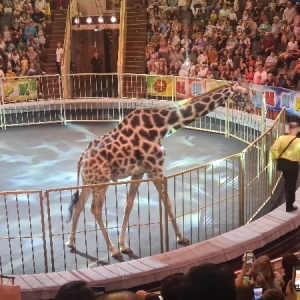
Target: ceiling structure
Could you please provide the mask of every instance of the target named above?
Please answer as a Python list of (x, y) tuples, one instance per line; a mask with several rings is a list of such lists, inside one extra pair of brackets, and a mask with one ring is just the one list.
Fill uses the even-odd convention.
[(120, 7), (120, 0), (88, 0), (90, 1), (84, 0), (77, 0), (78, 4), (78, 9), (79, 13), (83, 16), (96, 16), (108, 14), (112, 14), (118, 12), (118, 11)]

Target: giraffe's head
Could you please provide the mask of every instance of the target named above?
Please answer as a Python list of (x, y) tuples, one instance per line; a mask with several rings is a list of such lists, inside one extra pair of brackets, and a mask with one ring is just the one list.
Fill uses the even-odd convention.
[(241, 84), (237, 83), (235, 83), (232, 87), (234, 93), (232, 97), (232, 99), (235, 103), (237, 105), (243, 108), (248, 112), (252, 112), (251, 94), (249, 88), (250, 87), (246, 87)]

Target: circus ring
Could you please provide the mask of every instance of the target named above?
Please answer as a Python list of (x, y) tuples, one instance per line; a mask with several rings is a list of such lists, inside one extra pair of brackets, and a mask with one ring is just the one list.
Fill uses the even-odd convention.
[[(184, 272), (192, 265), (206, 261), (221, 262), (231, 260), (242, 255), (245, 250), (260, 248), (299, 226), (294, 214), (287, 214), (280, 208), (265, 217), (244, 226), (269, 198), (278, 179), (278, 174), (271, 171), (273, 166), (266, 157), (266, 150), (275, 138), (284, 131), (284, 111), (280, 113), (275, 121), (265, 125), (268, 129), (261, 137), (262, 117), (258, 115), (245, 115), (231, 106), (219, 109), (190, 125), (190, 129), (209, 130), (213, 132), (222, 132), (229, 136), (234, 136), (241, 141), (244, 136), (249, 146), (240, 153), (211, 163), (168, 176), (163, 183), (174, 201), (175, 217), (189, 239), (192, 245), (182, 248), (176, 244), (174, 234), (162, 207), (157, 204), (156, 212), (152, 213), (153, 204), (149, 194), (151, 181), (143, 180), (135, 205), (138, 223), (129, 225), (127, 233), (131, 248), (138, 249), (138, 255), (120, 263), (112, 264), (108, 253), (101, 248), (91, 255), (89, 240), (97, 241), (97, 244), (104, 245), (95, 223), (91, 223), (88, 209), (86, 210), (77, 234), (77, 250), (72, 253), (64, 246), (69, 230), (65, 222), (64, 212), (72, 193), (76, 187), (58, 188), (0, 193), (5, 214), (1, 219), (6, 226), (1, 225), (3, 237), (0, 242), (5, 241), (8, 245), (10, 265), (14, 265), (12, 253), (20, 256), (19, 261), (23, 275), (17, 275), (16, 283), (22, 286), (22, 299), (52, 299), (60, 285), (69, 280), (80, 279), (88, 281), (93, 285), (104, 285), (108, 291), (136, 286), (158, 281), (168, 274), (180, 271)], [(10, 126), (31, 120), (30, 124), (75, 121), (87, 121), (83, 116), (88, 116), (95, 121), (104, 116), (103, 121), (118, 119), (128, 110), (136, 107), (165, 105), (169, 99), (155, 99), (140, 101), (135, 98), (122, 97), (118, 88), (120, 97), (105, 97), (93, 99), (81, 96), (76, 99), (51, 99), (10, 103), (1, 105), (2, 120), (10, 121)], [(123, 198), (128, 189), (128, 182), (121, 182), (112, 185), (109, 197), (114, 199), (105, 211), (114, 210), (116, 216), (122, 216), (122, 208), (118, 204), (118, 199)], [(32, 273), (40, 273), (32, 275), (24, 272), (23, 252), (26, 247), (31, 249)], [(112, 237), (116, 238), (120, 224), (118, 218), (106, 224)], [(40, 226), (32, 226), (32, 210), (39, 211)], [(63, 263), (56, 265), (54, 251), (59, 252), (63, 258)], [(45, 270), (36, 270), (36, 261), (44, 261)], [(15, 230), (10, 225), (10, 219), (17, 220)], [(151, 247), (153, 239), (159, 240), (159, 246)], [(148, 243), (141, 241), (140, 236), (148, 236)], [(118, 82), (118, 86), (128, 84), (127, 80)], [(96, 260), (97, 264), (86, 263), (92, 258)], [(183, 205), (182, 198), (186, 198), (188, 205)], [(35, 250), (42, 249), (43, 256)], [(151, 193), (151, 197), (159, 198), (159, 196)], [(153, 214), (158, 219), (150, 219)], [(1, 256), (1, 267), (4, 262)], [(16, 274), (12, 268), (12, 274)], [(141, 202), (145, 207), (140, 206)]]

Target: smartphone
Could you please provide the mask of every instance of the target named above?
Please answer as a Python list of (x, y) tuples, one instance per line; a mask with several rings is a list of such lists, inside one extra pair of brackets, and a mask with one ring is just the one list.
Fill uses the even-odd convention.
[(249, 284), (250, 282), (250, 275), (244, 275), (243, 278), (243, 283), (245, 284)]
[(252, 265), (254, 260), (254, 255), (252, 251), (246, 251), (245, 256), (246, 264), (248, 265)]
[(262, 298), (263, 292), (263, 288), (261, 287), (255, 287), (253, 288), (254, 296), (254, 300), (260, 300)]
[(300, 266), (295, 266), (293, 270), (293, 275), (292, 280), (294, 283), (295, 288), (298, 293), (300, 290)]
[(105, 293), (105, 287), (103, 286), (92, 286), (93, 291), (94, 291), (96, 296), (99, 296)]

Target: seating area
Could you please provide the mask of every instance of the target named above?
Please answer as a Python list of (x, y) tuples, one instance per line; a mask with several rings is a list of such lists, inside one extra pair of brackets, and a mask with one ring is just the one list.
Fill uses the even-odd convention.
[(177, 0), (169, 1), (163, 0), (155, 1), (150, 0), (147, 6), (148, 20), (147, 45), (145, 52), (147, 72), (153, 75), (171, 75), (189, 77), (210, 78), (235, 81), (242, 75), (245, 81), (261, 85), (275, 86), (292, 89), (299, 89), (300, 59), (300, 3), (296, 1), (276, 1), (236, 0), (232, 1), (220, 0)]
[(49, 46), (47, 41), (50, 33), (51, 23), (51, 10), (56, 8), (60, 9), (62, 1), (46, 0), (29, 0), (25, 1), (13, 0), (3, 0), (0, 4), (1, 33), (0, 38), (0, 77), (14, 77), (40, 75), (46, 74), (45, 64), (47, 61), (47, 55), (43, 49)]

